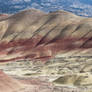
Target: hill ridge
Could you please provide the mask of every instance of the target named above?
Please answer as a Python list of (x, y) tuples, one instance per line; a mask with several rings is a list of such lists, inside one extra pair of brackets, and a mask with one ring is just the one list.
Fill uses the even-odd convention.
[[(45, 60), (45, 61), (49, 59), (54, 57), (55, 55), (60, 54), (60, 55), (64, 53), (62, 52), (69, 52), (77, 50), (83, 51), (81, 52), (86, 52), (85, 55), (88, 55), (88, 52), (87, 52), (89, 49), (92, 50), (92, 28), (92, 18), (87, 18), (81, 17), (65, 11), (59, 11), (48, 13), (49, 14), (40, 11), (38, 10), (31, 9), (29, 10), (25, 10), (16, 14), (10, 16), (2, 21), (0, 21), (0, 35), (1, 33), (0, 40), (0, 51), (1, 49), (0, 56), (0, 61), (4, 61), (15, 60), (23, 58), (26, 59), (26, 58), (35, 59), (39, 59), (43, 61)], [(16, 52), (16, 56), (15, 54)]]

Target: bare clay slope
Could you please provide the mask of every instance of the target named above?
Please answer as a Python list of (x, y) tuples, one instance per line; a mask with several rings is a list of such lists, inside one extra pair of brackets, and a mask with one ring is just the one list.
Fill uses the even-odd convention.
[(13, 79), (5, 74), (1, 71), (0, 72), (0, 92), (7, 92), (5, 91), (10, 92), (15, 92), (22, 88), (24, 86), (20, 84), (17, 80)]
[(57, 55), (61, 55), (70, 53), (74, 55), (75, 54), (76, 56), (76, 52), (79, 55), (91, 55), (92, 53), (92, 18), (84, 18), (80, 17), (68, 12), (62, 11), (58, 11), (50, 13), (47, 14), (38, 10), (32, 9), (28, 10), (26, 10), (19, 13), (13, 15), (5, 19), (0, 21), (0, 61), (7, 61), (25, 58), (35, 59), (46, 60)]

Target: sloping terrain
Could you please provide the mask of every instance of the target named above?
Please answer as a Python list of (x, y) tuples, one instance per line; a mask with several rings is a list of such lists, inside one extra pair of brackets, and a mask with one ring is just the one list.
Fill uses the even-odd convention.
[(31, 78), (23, 79), (15, 79), (9, 76), (8, 76), (1, 71), (0, 72), (0, 92), (48, 92), (46, 91), (51, 92), (53, 92), (53, 88), (54, 86), (53, 87), (50, 83), (43, 81), (45, 82), (38, 80), (40, 79), (29, 79)]
[(17, 81), (18, 80), (13, 79), (5, 74), (1, 71), (0, 72), (0, 92), (7, 92), (5, 91), (10, 92), (15, 92), (23, 87), (22, 84)]
[[(91, 92), (92, 88), (92, 81), (91, 83), (92, 75), (92, 23), (92, 18), (86, 18), (74, 15), (74, 14), (68, 12), (62, 11), (58, 11), (49, 13), (45, 13), (41, 11), (33, 9), (28, 10), (22, 11), (13, 15), (1, 15), (0, 17), (0, 69), (7, 73), (5, 74), (0, 71), (0, 92), (12, 92), (60, 92), (66, 90), (66, 92), (68, 91), (72, 92), (76, 92), (76, 90), (80, 90), (77, 92)], [(15, 79), (12, 78), (7, 76), (6, 74), (13, 76)], [(91, 87), (91, 89), (83, 89), (86, 87)], [(8, 61), (17, 61), (15, 62), (7, 62)], [(41, 62), (44, 60), (45, 64)], [(83, 88), (82, 90), (80, 87), (81, 85)], [(7, 63), (1, 63), (2, 62), (6, 62)], [(73, 86), (69, 88), (68, 89), (69, 86)], [(37, 61), (39, 62), (34, 62)], [(65, 84), (65, 89), (64, 87)]]
[(12, 15), (7, 18), (4, 18), (4, 19), (0, 21), (0, 61), (2, 62), (7, 61), (11, 61), (21, 59), (26, 59), (28, 58), (32, 60), (33, 59), (38, 59), (43, 61), (56, 56), (57, 55), (62, 55), (69, 52), (74, 55), (76, 55), (77, 52), (79, 56), (80, 55), (88, 55), (92, 54), (92, 18), (84, 18), (80, 17), (68, 12), (62, 11), (58, 11), (50, 13), (47, 14), (38, 10), (32, 9), (28, 10), (26, 10), (16, 14)]

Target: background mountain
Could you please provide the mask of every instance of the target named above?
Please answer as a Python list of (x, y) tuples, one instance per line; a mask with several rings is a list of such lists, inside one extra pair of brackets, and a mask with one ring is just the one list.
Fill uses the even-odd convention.
[(62, 9), (68, 11), (69, 11), (78, 15), (82, 16), (86, 16), (91, 17), (92, 15), (92, 1), (90, 0), (0, 0), (0, 12), (3, 13), (15, 13), (21, 10), (30, 8), (34, 8), (42, 10), (47, 12), (59, 10), (60, 8), (60, 10)]
[(33, 9), (29, 9), (10, 16), (6, 15), (6, 17), (1, 16), (0, 25), (0, 61), (12, 61), (18, 59), (26, 59), (31, 58), (29, 59), (45, 60), (53, 57), (57, 55), (59, 55), (61, 58), (64, 53), (71, 56), (74, 55), (91, 55), (92, 47), (92, 18), (86, 18), (78, 16), (75, 15), (69, 12), (63, 11), (57, 11), (49, 13), (46, 13), (39, 10)]

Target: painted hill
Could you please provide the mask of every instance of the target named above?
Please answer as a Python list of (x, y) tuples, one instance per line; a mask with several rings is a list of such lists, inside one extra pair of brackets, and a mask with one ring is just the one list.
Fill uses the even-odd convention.
[(14, 92), (22, 88), (22, 86), (17, 80), (13, 79), (5, 74), (1, 71), (0, 72), (0, 92), (7, 92), (5, 91), (10, 92)]
[(33, 9), (27, 10), (26, 10), (10, 16), (8, 18), (4, 18), (4, 19), (0, 21), (0, 62), (9, 61), (21, 59), (26, 59), (28, 58), (32, 60), (33, 59), (46, 60), (50, 58), (54, 57), (58, 55), (68, 54), (69, 55), (91, 55), (92, 53), (92, 18), (86, 18), (77, 16), (69, 12), (63, 11), (59, 11), (48, 13), (48, 14), (38, 10)]

